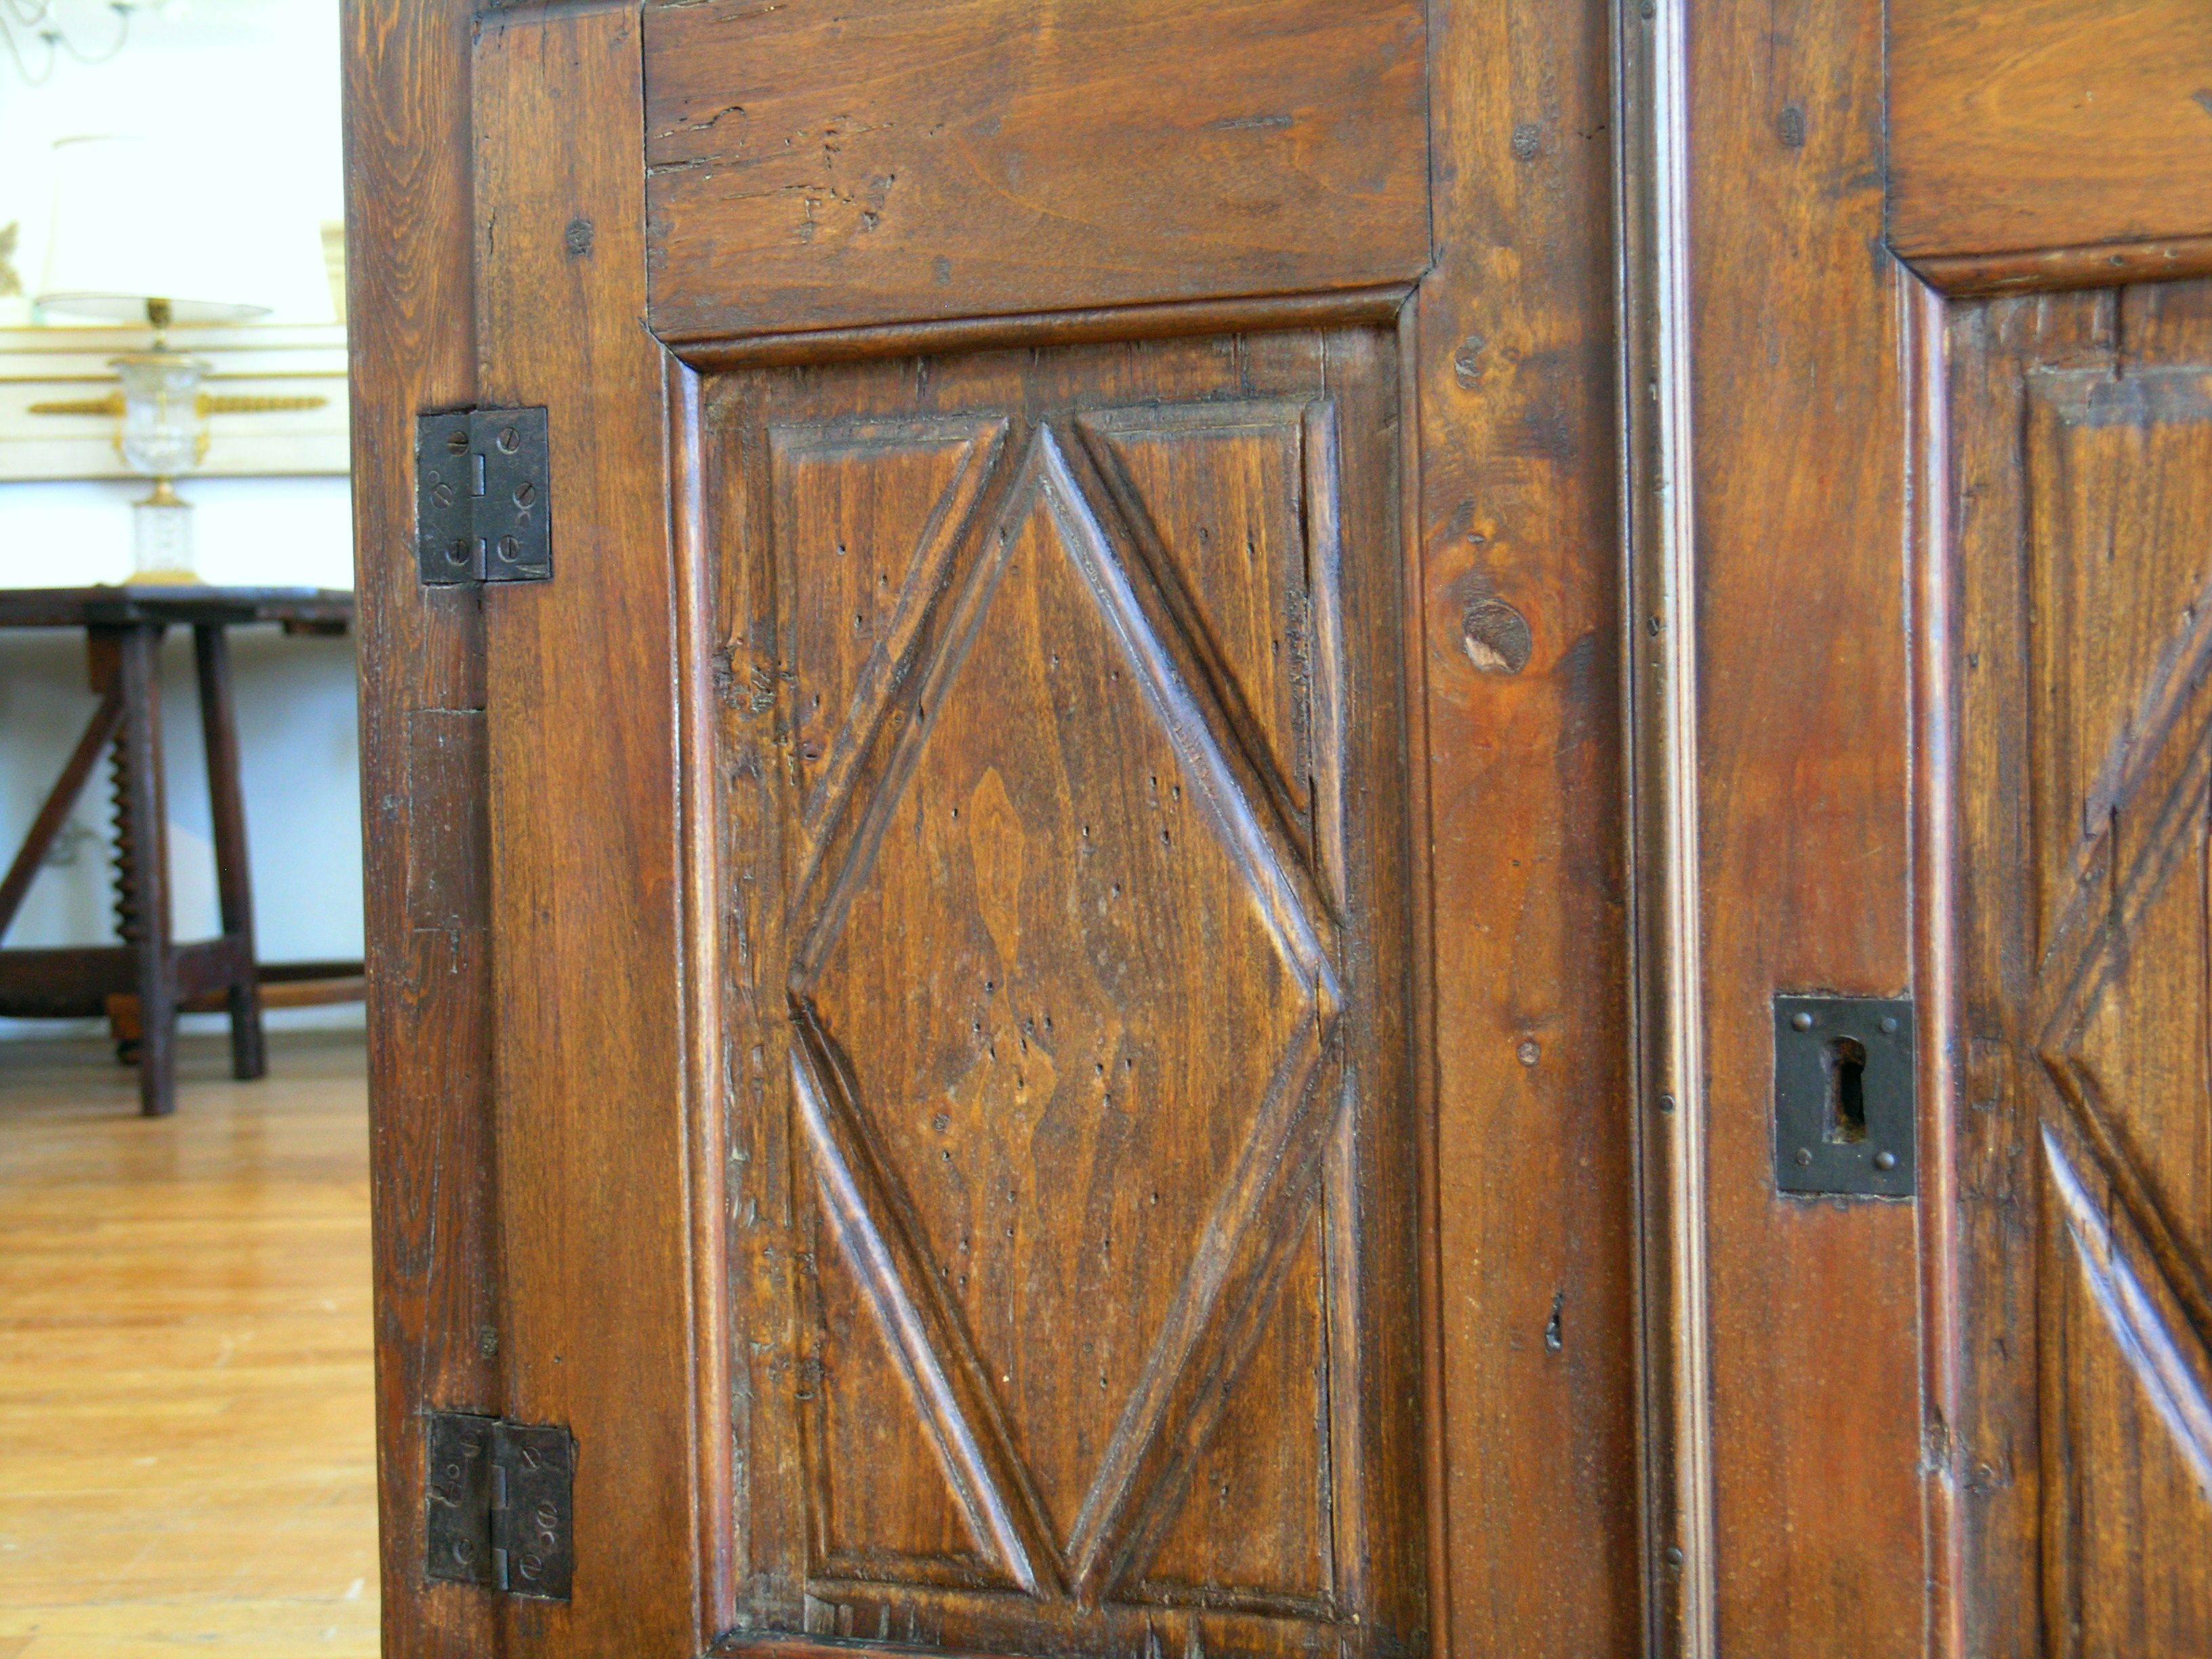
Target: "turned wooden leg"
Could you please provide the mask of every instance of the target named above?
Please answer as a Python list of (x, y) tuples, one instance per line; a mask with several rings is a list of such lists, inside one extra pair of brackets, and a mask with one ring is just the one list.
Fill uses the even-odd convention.
[(238, 738), (225, 629), (221, 624), (201, 624), (193, 629), (199, 694), (211, 803), (222, 928), (225, 937), (239, 947), (243, 970), (227, 989), (234, 1076), (243, 1080), (265, 1074), (266, 1055), (258, 977)]
[(177, 985), (169, 894), (166, 817), (160, 732), (158, 656), (161, 629), (140, 624), (112, 630), (123, 707), (121, 725), (112, 753), (116, 827), (115, 891), (118, 929), (137, 956), (142, 1030), (137, 1054), (142, 1113), (153, 1117), (173, 1111)]

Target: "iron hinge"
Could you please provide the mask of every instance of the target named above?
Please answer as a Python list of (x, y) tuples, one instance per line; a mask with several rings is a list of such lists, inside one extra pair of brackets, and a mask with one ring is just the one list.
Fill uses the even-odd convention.
[(575, 1455), (574, 1437), (564, 1427), (521, 1425), (477, 1414), (447, 1412), (428, 1414), (427, 1438), (427, 1574), (433, 1579), (473, 1584), (515, 1595), (556, 1601), (569, 1600), (573, 1572), (573, 1484)]
[(416, 441), (418, 568), (424, 584), (453, 585), (550, 580), (551, 574), (550, 463), (547, 410), (541, 408), (459, 410), (418, 415)]

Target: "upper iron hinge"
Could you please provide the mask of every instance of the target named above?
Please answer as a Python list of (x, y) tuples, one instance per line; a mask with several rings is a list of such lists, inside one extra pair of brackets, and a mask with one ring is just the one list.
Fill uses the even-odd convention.
[(431, 1413), (427, 1419), (427, 1574), (434, 1579), (470, 1583), (517, 1595), (564, 1601), (569, 1599), (573, 1576), (573, 1484), (575, 1449), (573, 1436), (563, 1427), (520, 1425), (474, 1413)]
[(551, 575), (550, 461), (547, 410), (541, 408), (457, 410), (418, 416), (416, 440), (418, 567), (422, 583), (445, 585), (550, 580)]

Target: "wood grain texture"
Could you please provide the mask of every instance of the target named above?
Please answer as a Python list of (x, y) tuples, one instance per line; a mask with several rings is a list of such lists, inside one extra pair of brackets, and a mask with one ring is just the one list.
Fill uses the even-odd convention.
[(1908, 1205), (1784, 1200), (1773, 1188), (1771, 995), (1785, 989), (1893, 995), (1911, 987), (1907, 745), (1905, 411), (1899, 268), (1881, 253), (1882, 37), (1881, 8), (1851, 0), (1817, 0), (1789, 14), (1698, 12), (1689, 26), (1689, 167), (1698, 598), (1698, 756), (1708, 1138), (1706, 1175), (1718, 1650), (1775, 1659), (1879, 1659), (1922, 1651), (1924, 1589), (1915, 1216)]
[(1967, 1649), (1966, 1505), (1952, 1455), (1966, 1395), (1961, 1295), (1961, 1178), (1958, 1118), (1967, 1073), (1961, 921), (1959, 705), (1961, 617), (1951, 556), (1954, 532), (1950, 362), (1946, 337), (1948, 307), (1941, 295), (1924, 288), (1908, 296), (1905, 339), (1909, 451), (1913, 481), (1910, 528), (1912, 703), (1912, 877), (1916, 897), (1913, 932), (1916, 1037), (1916, 1165), (1920, 1213), (1921, 1355), (1928, 1650), (1937, 1659), (1954, 1659)]
[(653, 6), (647, 13), (653, 325), (667, 339), (1351, 287), (1416, 277), (1429, 262), (1424, 155), (1424, 9), (1408, 0), (1070, 0), (1043, 13), (1015, 0), (931, 0), (927, 3), (714, 0)]
[(1352, 323), (1389, 323), (1401, 317), (1413, 285), (1401, 283), (1325, 292), (1007, 313), (994, 316), (815, 329), (684, 343), (676, 349), (684, 362), (703, 372), (754, 366), (797, 366), (1009, 348), (1126, 342)]
[[(492, 1638), (487, 1608), (475, 1597), (426, 1588), (419, 1571), (423, 1492), (420, 1413), (433, 1408), (497, 1405), (489, 1124), (489, 954), (480, 913), (446, 910), (428, 916), (410, 905), (410, 871), (420, 866), (427, 831), (448, 822), (430, 797), (482, 799), (481, 750), (420, 750), (410, 735), (418, 711), (481, 709), (479, 611), (473, 592), (419, 586), (414, 552), (413, 418), (419, 409), (467, 404), (476, 383), (468, 133), (470, 6), (458, 0), (410, 9), (404, 19), (373, 0), (349, 0), (343, 13), (355, 539), (361, 663), (372, 1200), (375, 1260), (380, 1516), (384, 1650), (390, 1659), (436, 1659), (483, 1651)], [(449, 840), (471, 862), (483, 843)]]
[(2014, 0), (2000, 7), (1981, 0), (1894, 0), (1889, 12), (1889, 238), (1905, 258), (2016, 252), (2212, 235), (2212, 15), (2193, 0)]
[(1909, 261), (1917, 275), (1942, 294), (1956, 299), (2035, 292), (2067, 292), (2212, 276), (2212, 235), (2137, 242), (2118, 242), (2012, 252), (1916, 257)]
[(1654, 10), (1650, 28), (1619, 30), (1615, 115), (1620, 131), (1620, 386), (1624, 592), (1619, 610), (1625, 667), (1632, 988), (1630, 1038), (1639, 1245), (1638, 1314), (1645, 1651), (1710, 1656), (1716, 1645), (1710, 1290), (1705, 1234), (1708, 1135), (1699, 833), (1697, 596), (1700, 589), (1694, 434), (1690, 72), (1687, 9)]
[(248, 1085), (229, 1079), (222, 1039), (187, 1036), (179, 1045), (179, 1112), (155, 1121), (136, 1116), (136, 1080), (104, 1042), (0, 1043), (0, 1652), (16, 1659), (153, 1659), (185, 1650), (235, 1659), (294, 1659), (302, 1652), (370, 1659), (378, 1654), (376, 1487), (364, 1056), (357, 1036), (318, 1032), (272, 1037), (273, 1076)]
[[(1421, 285), (1413, 330), (1419, 588), (1414, 597), (1414, 751), (1425, 759), (1434, 1022), (1423, 1051), (1434, 1065), (1437, 1347), (1441, 1406), (1438, 1591), (1451, 1650), (1553, 1656), (1629, 1655), (1641, 1644), (1634, 1342), (1635, 1245), (1628, 1093), (1622, 803), (1611, 85), (1607, 8), (1580, 3), (1534, 8), (1454, 5), (1432, 9), (1431, 174), (1438, 263)], [(1520, 618), (1528, 653), (1519, 668), (1482, 651), (1486, 617)]]
[(501, 1614), (511, 1649), (541, 1656), (696, 1652), (701, 1640), (694, 1499), (681, 878), (678, 819), (677, 649), (664, 355), (644, 330), (642, 69), (635, 9), (617, 6), (568, 13), (506, 13), (480, 27), (473, 71), (479, 383), (484, 402), (549, 408), (556, 579), (486, 594), (486, 686), (495, 975), (504, 1414), (568, 1427), (577, 1441), (574, 1596), (568, 1605), (510, 1601)]
[[(488, 713), (428, 703), (408, 731), (422, 806), (401, 895), (419, 922), (489, 918), (501, 943), (504, 1408), (570, 1423), (582, 1446), (585, 1572), (574, 1609), (526, 1613), (508, 1634), (570, 1649), (854, 1638), (1016, 1652), (1426, 1650), (1445, 1610), (1517, 1652), (1621, 1653), (1637, 1640), (1632, 1222), (1626, 1063), (1606, 16), (1599, 6), (1479, 15), (1408, 1), (1213, 0), (1200, 8), (709, 4), (648, 8), (643, 111), (626, 6), (500, 9), (482, 24), (474, 133), (483, 398), (553, 406), (561, 579), (491, 597)], [(1020, 981), (1158, 1110), (1059, 1114), (1022, 1042), (968, 1003), (999, 1007)], [(678, 752), (671, 615), (734, 550), (755, 544), (684, 696), (717, 700), (724, 747)], [(683, 1261), (685, 1049), (731, 1115), (729, 1160), (696, 1189), (732, 1227)], [(711, 375), (695, 418), (727, 453), (698, 513), (699, 459), (665, 447), (662, 396), (693, 397), (639, 324), (648, 320)], [(729, 1439), (713, 1390), (691, 1464), (680, 1315), (696, 1282), (703, 1340), (727, 1318)], [(675, 781), (713, 769), (721, 834), (679, 864)], [(482, 744), (493, 781), (488, 825), (435, 782)], [(1135, 825), (1117, 882), (1081, 826)], [(689, 990), (678, 919), (685, 890), (724, 931), (691, 937)], [(925, 697), (943, 738), (902, 738), (892, 718)], [(695, 1466), (708, 1537), (678, 1536)], [(670, 482), (686, 569), (665, 575)], [(959, 1282), (961, 1234), (995, 1252)], [(963, 526), (1008, 529), (986, 560)]]
[(2193, 285), (1958, 307), (1949, 321), (1952, 579), (1960, 595), (1958, 779), (1963, 1096), (1955, 1112), (1960, 1401), (1944, 1472), (1960, 1493), (1966, 1623), (1978, 1651), (2188, 1652), (2204, 1644), (2212, 1499), (2206, 1245), (2212, 1213), (2212, 1112), (2206, 1111), (2208, 744), (2212, 712), (2203, 685), (2207, 443), (2212, 443), (2212, 288)]
[(1413, 1132), (1406, 1088), (1407, 866), (1395, 619), (1405, 579), (1392, 428), (1397, 406), (1395, 334), (1351, 329), (719, 377), (707, 391), (716, 584), (730, 1072), (743, 1076), (730, 1167), (740, 1626), (756, 1633), (892, 1638), (1001, 1653), (1391, 1651), (1425, 1644)]

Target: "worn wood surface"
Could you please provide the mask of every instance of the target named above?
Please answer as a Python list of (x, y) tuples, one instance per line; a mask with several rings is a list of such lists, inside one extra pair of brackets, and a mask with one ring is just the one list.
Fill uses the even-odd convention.
[(1915, 1212), (1909, 1204), (1830, 1204), (1778, 1196), (1772, 1175), (1772, 994), (1780, 990), (1893, 995), (1910, 988), (1905, 432), (1899, 269), (1882, 253), (1882, 9), (1855, 0), (1820, 0), (1784, 21), (1771, 11), (1697, 12), (1688, 28), (1687, 162), (1693, 474), (1698, 559), (1696, 737), (1707, 1151), (1705, 1181), (1717, 1648), (1773, 1659), (1884, 1659), (1922, 1651), (1924, 1591)]
[(1348, 287), (1416, 277), (1427, 264), (1423, 8), (1411, 0), (1080, 0), (1041, 11), (1020, 0), (808, 0), (764, 9), (749, 0), (651, 6), (647, 14), (653, 325), (669, 339)]
[(1942, 294), (1953, 297), (1976, 297), (2039, 292), (2071, 292), (2083, 289), (2180, 280), (2212, 275), (2212, 234), (2136, 242), (2115, 242), (2028, 251), (1917, 257), (1910, 261), (1916, 275)]
[(501, 1613), (509, 1649), (542, 1656), (699, 1650), (682, 981), (683, 924), (678, 823), (677, 647), (663, 352), (645, 330), (641, 62), (635, 13), (617, 8), (507, 14), (481, 25), (473, 64), (478, 385), (486, 404), (548, 407), (556, 577), (485, 594), (485, 682), (494, 977), (502, 1406), (518, 1421), (564, 1425), (576, 1438), (574, 1595), (570, 1604), (513, 1601)]
[(2212, 235), (2212, 14), (2195, 0), (1893, 0), (1889, 6), (1889, 237), (1905, 258), (2017, 252)]
[(1407, 1079), (1408, 890), (1398, 615), (1407, 583), (1399, 513), (1397, 332), (1368, 327), (730, 375), (707, 391), (715, 623), (729, 1068), (742, 1083), (732, 1127), (732, 1373), (740, 1413), (740, 1623), (754, 1632), (921, 1638), (969, 1651), (1048, 1653), (1419, 1651), (1426, 1643), (1416, 1228), (1419, 1148)]
[(1962, 1078), (1953, 1115), (1960, 1401), (1944, 1474), (1961, 1494), (1963, 1613), (1976, 1650), (1995, 1654), (2195, 1652), (2212, 1638), (2212, 1367), (2205, 1351), (2212, 1324), (2212, 1112), (2208, 1112), (2207, 755), (2207, 526), (2212, 514), (2212, 288), (2192, 285), (1957, 307), (1948, 324), (1953, 544), (1942, 550), (1960, 599), (1956, 798)]
[(1419, 289), (1407, 384), (1419, 453), (1411, 516), (1421, 550), (1409, 653), (1417, 814), (1425, 816), (1434, 994), (1422, 1054), (1434, 1066), (1436, 1346), (1442, 1417), (1434, 1524), (1440, 1531), (1438, 1641), (1463, 1654), (1627, 1655), (1641, 1642), (1633, 1328), (1635, 1248), (1626, 1053), (1612, 197), (1613, 151), (1607, 8), (1579, 1), (1540, 9), (1456, 4), (1432, 8), (1431, 177), (1437, 261)]
[(230, 1080), (223, 1041), (193, 1036), (181, 1043), (179, 1112), (155, 1121), (136, 1116), (136, 1082), (99, 1041), (0, 1042), (0, 1652), (14, 1659), (153, 1659), (185, 1651), (242, 1659), (373, 1659), (377, 1653), (376, 1503), (363, 1056), (357, 1035), (304, 1032), (275, 1036), (276, 1076), (248, 1085)]
[(497, 1409), (499, 1402), (489, 1098), (489, 941), (485, 925), (482, 640), (478, 597), (469, 590), (420, 586), (414, 549), (413, 420), (419, 409), (465, 406), (475, 392), (472, 202), (469, 142), (471, 5), (451, 0), (398, 9), (374, 0), (349, 0), (343, 10), (354, 498), (361, 672), (382, 1602), (386, 1659), (455, 1659), (487, 1651), (494, 1635), (487, 1602), (457, 1587), (428, 1588), (421, 1573), (424, 1504), (421, 1413), (434, 1408)]
[[(1604, 15), (1466, 15), (1451, 8), (1433, 58), (1403, 2), (1079, 8), (1046, 18), (985, 3), (746, 13), (721, 5), (647, 9), (639, 118), (625, 7), (518, 9), (486, 17), (475, 66), (482, 398), (553, 407), (559, 579), (490, 597), (486, 712), (445, 699), (404, 705), (411, 836), (384, 864), (416, 934), (501, 940), (501, 1406), (570, 1423), (622, 1547), (586, 1541), (574, 1607), (519, 1615), (508, 1635), (555, 1650), (618, 1637), (681, 1646), (694, 1596), (804, 1637), (966, 1633), (973, 1645), (1288, 1649), (1322, 1640), (1422, 1651), (1447, 1609), (1518, 1652), (1626, 1652), (1636, 1641), (1632, 1225), (1625, 1083)], [(690, 562), (678, 592), (735, 557), (714, 516), (773, 469), (772, 446), (732, 462), (705, 524), (683, 503), (706, 469), (684, 447), (741, 393), (796, 429), (873, 386), (874, 435), (828, 428), (783, 453), (791, 477), (817, 480), (811, 506), (759, 483), (793, 682), (726, 656), (690, 665), (702, 692), (789, 717), (758, 767), (786, 793), (691, 853), (683, 878), (734, 931), (691, 945), (691, 970), (754, 975), (725, 1045), (733, 1134), (780, 1123), (856, 1174), (828, 1194), (736, 1141), (728, 1212), (740, 1224), (698, 1235), (704, 1336), (726, 1282), (738, 1443), (757, 1431), (775, 1455), (702, 1465), (705, 1534), (694, 1547), (667, 1505), (684, 1500), (679, 995), (665, 479)], [(950, 938), (1069, 1006), (1182, 1128), (1023, 1149), (1029, 1175), (884, 1207), (882, 1175), (955, 1133), (848, 1105), (943, 1085), (998, 1090), (1000, 1065), (969, 1074), (878, 978), (902, 961), (933, 988), (960, 957), (927, 954)], [(951, 623), (963, 554), (940, 473), (963, 443), (984, 514), (1033, 493), (1001, 594), (963, 613), (1010, 690), (1036, 656), (1107, 662), (1103, 687), (1069, 679), (1086, 744), (1036, 741), (1035, 723), (969, 711), (955, 741), (912, 780), (866, 781), (894, 760), (863, 715), (925, 694), (892, 672)], [(1124, 935), (1068, 930), (1071, 894), (1103, 868), (1055, 840), (1044, 803), (1133, 827), (1121, 887), (1151, 894)], [(660, 450), (662, 380), (631, 283), (631, 202), (641, 183), (653, 323), (724, 378)], [(719, 869), (751, 868), (777, 836), (825, 862), (848, 860), (862, 806), (877, 802), (866, 868), (834, 896), (845, 927), (802, 933), (826, 900), (778, 863), (792, 913)], [(908, 532), (888, 597), (826, 555), (792, 605), (793, 548)], [(1017, 1237), (969, 1285), (931, 1284), (961, 1216)], [(973, 762), (1007, 809), (953, 789), (967, 823), (908, 827), (915, 798)], [(742, 1219), (777, 1200), (828, 1230), (794, 1264)], [(836, 1569), (810, 1601), (744, 1563), (812, 1549)], [(1028, 345), (1037, 354), (824, 370), (840, 359)], [(963, 1162), (1013, 1157), (1008, 1122), (960, 1118)], [(1077, 1332), (1067, 1351), (1026, 1341), (994, 1380), (981, 1358), (1038, 1324)], [(988, 875), (949, 901), (924, 872), (964, 856)], [(902, 1366), (934, 1364), (951, 1392), (917, 1414)], [(442, 64), (414, 129), (457, 131)], [(1027, 1570), (1046, 1592), (1025, 1613), (982, 1594)], [(958, 74), (922, 76), (917, 47), (959, 35)], [(997, 440), (909, 428), (927, 415), (1005, 423)], [(404, 81), (398, 45), (362, 24), (356, 50)], [(756, 1377), (747, 1323), (799, 1363)], [(856, 956), (849, 907), (889, 913)]]

